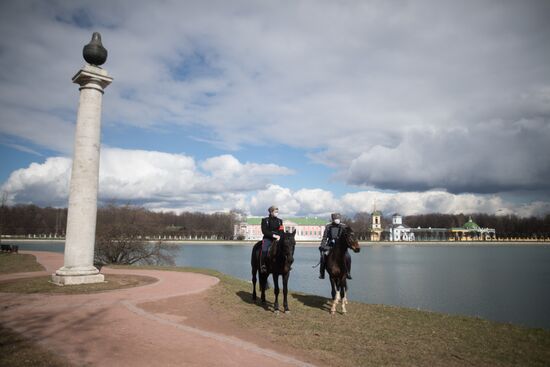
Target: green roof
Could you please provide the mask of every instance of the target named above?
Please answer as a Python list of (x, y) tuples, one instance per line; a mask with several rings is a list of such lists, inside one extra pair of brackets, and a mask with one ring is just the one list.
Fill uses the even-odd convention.
[(375, 211), (371, 214), (374, 216), (382, 216), (382, 212), (378, 210)]
[(468, 229), (478, 229), (480, 228), (478, 224), (474, 222), (473, 221), (471, 217), (470, 217), (468, 222), (466, 222), (463, 226), (463, 228)]
[(462, 227), (454, 227), (450, 229), (454, 231), (458, 231), (471, 230), (469, 231), (475, 230), (479, 230), (480, 228), (480, 227), (477, 223), (473, 222), (472, 218), (470, 216), (469, 219)]
[[(298, 225), (324, 225), (328, 223), (328, 220), (316, 217), (290, 217), (286, 218), (281, 218), (283, 221), (283, 223), (292, 222)], [(261, 224), (261, 219), (263, 218), (257, 217), (247, 217), (247, 224), (252, 225), (257, 225)]]
[(263, 218), (257, 217), (248, 217), (247, 220), (247, 224), (252, 225), (261, 224), (261, 219)]

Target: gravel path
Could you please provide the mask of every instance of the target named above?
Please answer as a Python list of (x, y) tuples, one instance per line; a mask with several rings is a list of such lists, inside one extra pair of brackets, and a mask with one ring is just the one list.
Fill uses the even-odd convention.
[[(162, 271), (117, 269), (103, 268), (102, 272), (106, 274), (130, 274), (154, 277), (160, 281), (145, 286), (85, 295), (31, 295), (0, 293), (0, 322), (63, 356), (76, 365), (107, 366), (279, 366), (312, 366), (293, 357), (261, 347), (233, 336), (200, 329), (185, 324), (186, 317), (175, 317), (171, 315), (149, 312), (140, 307), (140, 303), (159, 301), (180, 296), (192, 297), (219, 282), (215, 277), (193, 273)], [(34, 255), (47, 271), (1, 275), (0, 281), (10, 279), (51, 274), (63, 264), (63, 254), (47, 252), (27, 252)]]

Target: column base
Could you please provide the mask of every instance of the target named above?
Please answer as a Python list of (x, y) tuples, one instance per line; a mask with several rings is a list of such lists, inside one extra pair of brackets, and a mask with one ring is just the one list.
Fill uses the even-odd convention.
[(63, 267), (57, 270), (55, 274), (52, 274), (52, 282), (58, 285), (70, 285), (85, 284), (100, 283), (105, 281), (104, 275), (99, 273), (99, 270), (92, 266), (93, 267), (79, 268), (67, 268)]

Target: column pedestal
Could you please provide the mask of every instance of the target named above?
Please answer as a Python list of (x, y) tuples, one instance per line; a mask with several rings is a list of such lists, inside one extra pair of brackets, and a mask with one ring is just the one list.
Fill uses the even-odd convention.
[(99, 273), (99, 270), (93, 266), (89, 267), (81, 268), (76, 267), (70, 268), (63, 267), (57, 270), (56, 273), (52, 274), (52, 282), (59, 285), (73, 285), (82, 284), (99, 283), (104, 282), (104, 275)]

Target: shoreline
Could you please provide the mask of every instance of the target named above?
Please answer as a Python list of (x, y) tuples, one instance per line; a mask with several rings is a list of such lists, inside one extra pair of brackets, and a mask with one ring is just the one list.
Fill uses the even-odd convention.
[[(360, 247), (447, 247), (461, 247), (470, 246), (489, 247), (493, 246), (497, 247), (516, 246), (550, 246), (550, 241), (424, 241), (398, 242), (380, 241), (382, 242), (359, 241)], [(244, 241), (230, 240), (164, 240), (161, 242), (171, 245), (203, 245), (207, 246), (218, 245), (243, 246), (252, 246), (259, 241), (242, 240)], [(55, 244), (64, 243), (66, 239), (49, 239), (51, 238), (32, 239), (24, 238), (10, 239), (5, 238), (1, 240), (3, 244), (16, 243), (23, 243), (38, 242)], [(318, 247), (320, 242), (304, 241), (296, 241), (296, 247)], [(157, 242), (154, 240), (149, 240), (149, 242)]]

